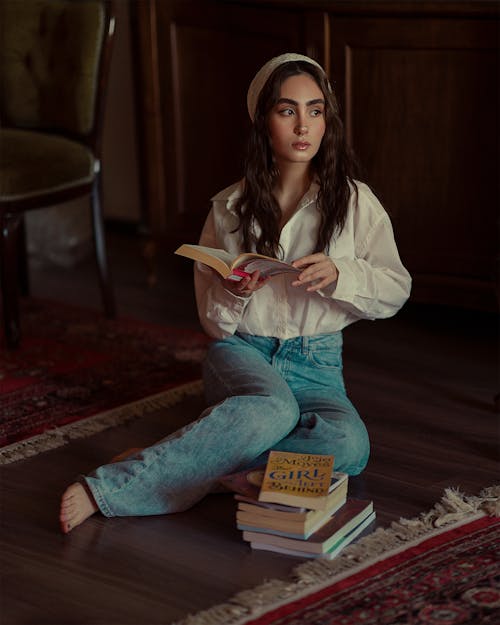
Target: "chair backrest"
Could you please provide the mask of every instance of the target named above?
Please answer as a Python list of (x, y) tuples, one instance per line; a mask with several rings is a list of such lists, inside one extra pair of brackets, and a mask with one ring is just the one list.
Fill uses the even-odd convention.
[(114, 29), (113, 3), (103, 0), (1, 0), (0, 5), (0, 122), (2, 126), (54, 131), (83, 140), (94, 147), (100, 135), (99, 126), (102, 122), (102, 93), (109, 68), (111, 41)]

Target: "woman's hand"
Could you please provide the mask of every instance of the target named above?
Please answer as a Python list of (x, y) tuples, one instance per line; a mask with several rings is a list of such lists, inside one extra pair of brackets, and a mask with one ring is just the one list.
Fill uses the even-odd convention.
[(297, 268), (306, 267), (292, 284), (294, 286), (303, 286), (309, 284), (306, 290), (312, 292), (322, 289), (335, 282), (338, 277), (338, 271), (336, 266), (331, 258), (322, 253), (316, 253), (298, 259), (291, 264)]
[(258, 290), (267, 283), (269, 278), (264, 279), (260, 279), (260, 271), (258, 270), (243, 278), (239, 281), (235, 281), (230, 279), (223, 280), (224, 288), (238, 296), (249, 297), (254, 292)]

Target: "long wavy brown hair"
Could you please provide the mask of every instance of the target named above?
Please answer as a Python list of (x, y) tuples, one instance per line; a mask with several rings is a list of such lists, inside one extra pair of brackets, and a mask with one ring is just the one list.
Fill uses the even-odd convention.
[[(239, 219), (238, 231), (240, 228), (244, 250), (253, 250), (274, 257), (280, 257), (282, 252), (279, 243), (281, 210), (273, 194), (273, 187), (279, 174), (275, 164), (268, 129), (268, 114), (279, 100), (282, 83), (288, 78), (298, 74), (308, 74), (315, 80), (324, 95), (325, 103), (325, 131), (320, 148), (311, 162), (311, 175), (320, 183), (317, 204), (320, 214), (320, 220), (314, 252), (327, 252), (332, 237), (340, 233), (345, 225), (352, 184), (357, 199), (357, 189), (354, 179), (356, 167), (354, 157), (347, 145), (336, 99), (322, 70), (307, 62), (300, 61), (283, 63), (273, 72), (262, 89), (258, 100), (253, 124), (248, 140), (244, 169), (245, 181), (243, 193), (235, 206)], [(260, 236), (255, 235), (255, 224), (260, 226)]]

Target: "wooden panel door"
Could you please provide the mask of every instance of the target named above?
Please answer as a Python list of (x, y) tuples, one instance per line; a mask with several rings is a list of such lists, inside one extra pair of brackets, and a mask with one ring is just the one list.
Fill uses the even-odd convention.
[(344, 108), (348, 137), (364, 168), (366, 179), (392, 215), (401, 255), (414, 278), (413, 300), (491, 309), (495, 306), (495, 276), (498, 263), (497, 247), (498, 237), (498, 19), (491, 17), (468, 19), (457, 17), (392, 18), (388, 16), (344, 18), (331, 15), (331, 72)]

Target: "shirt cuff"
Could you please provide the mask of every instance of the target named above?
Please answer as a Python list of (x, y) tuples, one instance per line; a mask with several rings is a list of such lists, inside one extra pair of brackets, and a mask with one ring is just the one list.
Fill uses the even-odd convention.
[(228, 294), (229, 296), (228, 301), (241, 300), (246, 305), (251, 298), (253, 294), (253, 292), (246, 296), (244, 295), (238, 295), (228, 289), (227, 290), (224, 286), (223, 288), (224, 292)]
[(338, 271), (338, 275), (336, 283), (332, 287), (330, 296), (338, 300), (348, 302), (354, 302), (355, 292), (356, 278), (354, 273), (349, 265), (349, 260), (333, 259)]

